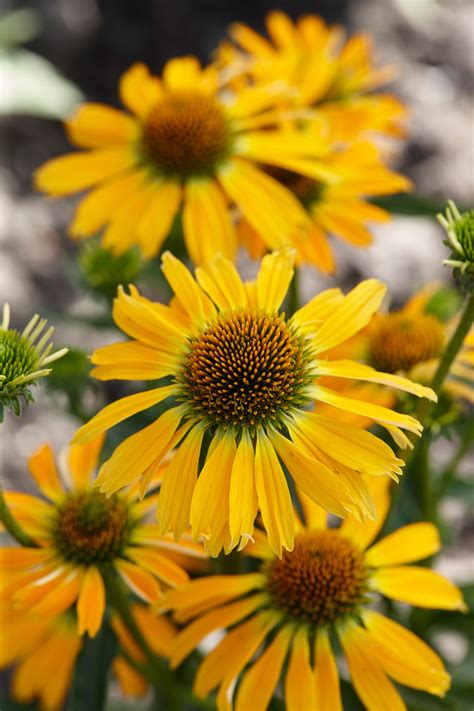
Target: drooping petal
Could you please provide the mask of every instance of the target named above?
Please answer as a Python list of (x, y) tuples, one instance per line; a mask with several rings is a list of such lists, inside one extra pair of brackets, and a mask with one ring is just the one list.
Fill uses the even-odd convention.
[(204, 427), (197, 425), (192, 429), (174, 454), (165, 472), (160, 490), (157, 509), (157, 518), (162, 536), (169, 531), (173, 532), (178, 541), (189, 524), (191, 502), (198, 474), (198, 465), (204, 431)]
[(327, 630), (322, 628), (317, 631), (315, 645), (315, 663), (314, 672), (315, 694), (315, 701), (314, 708), (320, 711), (342, 711), (342, 704), (340, 692), (339, 677)]
[(84, 574), (79, 592), (77, 603), (78, 631), (81, 635), (87, 632), (90, 637), (95, 637), (101, 626), (105, 609), (105, 586), (101, 574), (96, 566), (89, 566)]
[(185, 570), (167, 556), (163, 555), (157, 550), (152, 548), (136, 547), (130, 546), (126, 551), (127, 557), (141, 567), (150, 572), (163, 582), (172, 587), (179, 587), (184, 585), (188, 582), (189, 577)]
[(375, 648), (370, 639), (370, 635), (362, 628), (355, 624), (346, 626), (339, 636), (348, 664), (353, 686), (368, 711), (406, 711), (406, 706), (398, 692), (383, 670)]
[(440, 550), (441, 543), (438, 531), (432, 523), (420, 522), (405, 526), (388, 535), (373, 546), (366, 553), (366, 561), (369, 566), (377, 567), (403, 564), (423, 559), (433, 555)]
[(281, 558), (282, 547), (288, 550), (292, 550), (294, 541), (295, 527), (291, 498), (286, 480), (272, 443), (262, 431), (258, 431), (255, 458), (255, 482), (259, 505), (264, 525), (268, 535), (269, 544), (276, 554)]
[(124, 560), (119, 560), (115, 566), (119, 574), (125, 583), (130, 587), (132, 591), (147, 603), (155, 603), (162, 595), (161, 588), (157, 580), (153, 575), (134, 564)]
[(300, 711), (305, 708), (312, 709), (319, 708), (316, 702), (315, 680), (310, 663), (310, 652), (307, 628), (301, 627), (295, 634), (292, 644), (290, 659), (286, 676), (285, 685), (285, 697), (286, 707), (288, 711)]
[(462, 597), (461, 591), (452, 583), (438, 573), (429, 569), (415, 566), (396, 566), (377, 569), (371, 576), (371, 583), (374, 588), (388, 597), (419, 607), (463, 611), (467, 609)]
[(229, 497), (229, 526), (232, 542), (236, 544), (241, 541), (241, 548), (252, 538), (255, 518), (257, 514), (258, 506), (254, 467), (255, 463), (255, 454), (249, 434), (244, 430), (234, 458), (231, 475)]
[(424, 642), (409, 630), (374, 610), (364, 609), (362, 613), (362, 619), (371, 639), (378, 648), (378, 657), (384, 670), (397, 682), (414, 688), (420, 689), (443, 697), (450, 686), (451, 680), (439, 656)]
[(265, 711), (270, 701), (280, 676), (294, 630), (291, 626), (285, 625), (278, 633), (275, 638), (258, 659), (246, 673), (238, 690), (235, 707), (236, 711), (246, 711), (251, 708), (255, 711)]
[(390, 505), (390, 488), (391, 482), (388, 477), (379, 477), (371, 479), (370, 486), (371, 493), (374, 500), (376, 516), (374, 520), (368, 520), (363, 523), (357, 520), (352, 516), (347, 517), (342, 523), (340, 530), (341, 534), (349, 538), (354, 545), (363, 550), (373, 541), (384, 524)]

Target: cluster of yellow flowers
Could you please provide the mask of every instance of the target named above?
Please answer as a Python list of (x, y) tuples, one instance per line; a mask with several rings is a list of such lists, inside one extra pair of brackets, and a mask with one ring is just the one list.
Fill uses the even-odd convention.
[[(415, 296), (401, 311), (385, 314), (380, 310), (387, 288), (376, 279), (366, 279), (346, 294), (332, 287), (293, 309), (287, 294), (298, 266), (307, 262), (331, 274), (336, 268), (328, 234), (362, 248), (372, 242), (368, 222), (388, 220), (388, 214), (367, 198), (409, 189), (409, 180), (387, 168), (380, 136), (402, 136), (405, 109), (395, 97), (373, 91), (391, 76), (391, 69), (374, 67), (369, 40), (362, 34), (345, 41), (341, 31), (310, 15), (295, 22), (277, 11), (267, 18), (268, 38), (238, 24), (205, 69), (191, 56), (168, 61), (160, 79), (139, 63), (123, 74), (119, 89), (125, 111), (98, 104), (83, 104), (65, 125), (71, 142), (85, 150), (48, 161), (35, 175), (36, 186), (54, 197), (89, 190), (78, 206), (69, 230), (75, 240), (101, 233), (103, 244), (118, 255), (137, 244), (147, 260), (162, 252), (162, 272), (173, 294), (168, 305), (150, 300), (129, 284), (119, 287), (113, 307), (114, 322), (128, 339), (97, 349), (92, 356), (94, 378), (159, 382), (108, 404), (78, 430), (70, 446), (56, 459), (49, 445), (42, 446), (27, 462), (42, 497), (11, 491), (4, 493), (4, 524), (24, 545), (0, 547), (2, 640), (0, 666), (15, 665), (12, 688), (19, 701), (39, 698), (43, 711), (60, 710), (84, 637), (98, 634), (107, 610), (120, 647), (112, 666), (124, 693), (143, 695), (151, 678), (142, 671), (163, 656), (175, 669), (213, 630), (228, 630), (198, 667), (193, 691), (201, 699), (216, 690), (219, 710), (265, 711), (280, 682), (289, 711), (338, 711), (343, 706), (333, 645), (337, 636), (356, 692), (369, 711), (397, 711), (407, 708), (393, 681), (443, 697), (451, 681), (438, 655), (413, 633), (373, 608), (380, 596), (427, 608), (464, 610), (461, 592), (430, 568), (407, 565), (436, 554), (441, 544), (433, 523), (412, 523), (374, 542), (390, 509), (390, 485), (402, 475), (406, 451), (423, 429), (416, 416), (400, 409), (395, 391), (436, 402), (437, 394), (428, 386), (453, 328), (425, 310), (432, 288)], [(468, 334), (446, 387), (449, 393), (472, 400), (473, 336)], [(99, 467), (105, 432), (145, 410), (148, 424), (132, 431)], [(238, 549), (246, 573), (210, 575), (212, 559)], [(163, 246), (177, 220), (182, 220), (183, 239), (194, 272)], [(234, 262), (239, 245), (260, 261), (255, 280), (242, 281)]]

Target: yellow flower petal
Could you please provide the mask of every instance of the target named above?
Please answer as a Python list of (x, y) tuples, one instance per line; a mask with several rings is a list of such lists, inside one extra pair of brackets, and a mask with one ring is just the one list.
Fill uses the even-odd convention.
[(35, 567), (40, 564), (45, 563), (52, 555), (52, 551), (48, 549), (36, 548), (25, 548), (16, 546), (14, 547), (0, 547), (0, 565), (5, 569), (26, 569)]
[(232, 262), (221, 255), (218, 255), (205, 265), (196, 269), (196, 277), (198, 282), (201, 287), (210, 297), (218, 307), (220, 311), (239, 309), (247, 306), (247, 298), (246, 291), (236, 268)]
[(263, 603), (265, 595), (257, 594), (250, 597), (213, 610), (204, 615), (199, 617), (179, 633), (173, 642), (169, 657), (170, 661), (170, 665), (173, 669), (180, 665), (183, 660), (195, 649), (204, 637), (214, 630), (230, 627), (244, 618), (253, 612)]
[[(295, 634), (292, 644), (289, 664), (285, 682), (285, 700), (287, 711), (300, 711), (305, 708), (312, 709), (320, 708), (316, 703), (315, 680), (310, 663), (310, 654), (308, 636), (308, 630), (302, 626)], [(330, 711), (337, 711), (333, 709)]]
[(120, 97), (123, 104), (133, 113), (142, 118), (146, 115), (158, 100), (161, 93), (160, 84), (158, 78), (151, 75), (147, 67), (141, 63), (135, 63), (121, 77), (119, 89)]
[(315, 665), (314, 669), (315, 699), (314, 708), (320, 711), (342, 711), (342, 704), (340, 692), (339, 676), (335, 660), (332, 652), (327, 630), (323, 628), (317, 631), (315, 645)]
[(252, 538), (255, 518), (257, 514), (258, 506), (254, 468), (255, 456), (252, 442), (248, 433), (244, 430), (235, 456), (231, 474), (229, 497), (229, 526), (231, 538), (234, 545), (241, 541), (240, 549)]
[(131, 546), (126, 551), (127, 557), (141, 567), (155, 575), (161, 581), (172, 587), (179, 587), (184, 585), (188, 582), (189, 577), (185, 570), (169, 558), (152, 548), (136, 547)]
[(235, 258), (237, 243), (234, 227), (231, 220), (229, 210), (219, 185), (211, 179), (195, 179), (186, 182), (183, 212), (183, 219), (184, 239), (190, 256), (195, 265), (211, 260), (216, 254), (220, 253), (232, 260)]
[(111, 457), (102, 465), (95, 483), (103, 493), (111, 494), (123, 487), (136, 481), (152, 463), (164, 457), (173, 445), (172, 438), (183, 416), (183, 407), (176, 407), (166, 411), (154, 422), (123, 441), (115, 450)]
[(53, 501), (57, 500), (64, 495), (64, 491), (62, 487), (53, 452), (49, 444), (43, 444), (37, 450), (28, 460), (28, 468), (38, 487), (45, 496)]
[(95, 637), (101, 627), (105, 608), (105, 588), (102, 577), (97, 567), (91, 565), (85, 572), (82, 581), (77, 602), (78, 631), (81, 635), (87, 632), (90, 637)]
[(297, 445), (275, 431), (270, 434), (270, 438), (276, 450), (299, 488), (313, 500), (327, 511), (344, 518), (353, 507), (353, 503), (346, 491), (342, 489), (340, 481), (331, 470), (315, 459), (306, 455)]
[(177, 90), (185, 88), (190, 88), (195, 89), (201, 73), (201, 68), (198, 60), (192, 56), (185, 56), (172, 59), (167, 62), (163, 71), (163, 81), (167, 89), (173, 90)]
[(293, 250), (287, 249), (267, 255), (263, 258), (257, 278), (257, 293), (258, 305), (260, 308), (270, 312), (278, 311), (286, 295), (290, 283), (294, 273), (294, 261), (295, 255)]
[(82, 576), (76, 569), (70, 573), (64, 579), (59, 581), (57, 585), (40, 599), (40, 601), (31, 608), (31, 612), (40, 615), (45, 615), (53, 617), (63, 612), (71, 606), (77, 598), (79, 593), (82, 580)]
[(398, 413), (385, 407), (343, 396), (329, 389), (316, 384), (312, 386), (311, 395), (316, 399), (348, 412), (367, 417), (376, 421), (384, 425), (384, 423), (408, 430), (418, 435), (422, 432), (422, 427), (418, 420), (410, 416)]
[(146, 695), (148, 688), (148, 682), (132, 667), (127, 663), (123, 657), (119, 656), (115, 658), (112, 664), (113, 672), (117, 679), (121, 691), (123, 695), (137, 698), (141, 698)]
[(434, 554), (440, 550), (441, 543), (438, 531), (432, 523), (421, 522), (405, 526), (388, 535), (373, 546), (366, 553), (366, 564), (376, 567), (403, 564), (423, 559)]
[(293, 632), (293, 628), (289, 626), (284, 626), (263, 653), (245, 674), (238, 690), (235, 707), (236, 711), (246, 711), (250, 708), (254, 711), (265, 711), (270, 701), (280, 676), (290, 643)]
[(67, 466), (72, 482), (72, 488), (76, 489), (83, 489), (89, 484), (91, 477), (97, 466), (99, 458), (104, 442), (104, 433), (100, 433), (99, 435), (84, 444), (79, 444), (69, 445), (67, 452)]
[(148, 572), (137, 566), (124, 560), (119, 560), (115, 566), (123, 581), (130, 587), (132, 591), (147, 603), (155, 603), (162, 595), (161, 588), (155, 577)]
[(93, 235), (101, 229), (116, 213), (117, 205), (121, 205), (125, 199), (141, 190), (144, 179), (144, 173), (136, 171), (107, 182), (92, 190), (78, 205), (73, 220), (68, 229), (70, 235), (77, 239)]
[(70, 154), (53, 159), (47, 162), (35, 172), (34, 177), (35, 187), (51, 195), (68, 195), (88, 188), (107, 179), (120, 174), (133, 167), (135, 160), (131, 150), (123, 148), (106, 148), (80, 153)]
[(298, 497), (303, 511), (306, 528), (315, 529), (325, 529), (327, 526), (327, 512), (320, 506), (313, 501), (302, 491), (298, 491)]
[(119, 379), (140, 380), (159, 379), (175, 373), (181, 361), (181, 354), (170, 355), (172, 354), (148, 346), (138, 341), (131, 341), (125, 342), (121, 341), (98, 349), (93, 353), (91, 361), (99, 366), (93, 369), (89, 375), (101, 380)]
[(109, 223), (103, 235), (102, 241), (104, 246), (111, 249), (117, 254), (122, 254), (133, 246), (136, 241), (136, 234), (137, 226), (149, 208), (153, 197), (153, 189), (145, 184), (142, 188), (127, 196), (122, 202), (114, 211)]
[(162, 256), (162, 270), (168, 282), (180, 303), (189, 316), (198, 326), (215, 317), (216, 313), (215, 308), (210, 300), (202, 290), (183, 263), (171, 254), (171, 252), (165, 252)]
[(190, 522), (194, 539), (204, 538), (211, 547), (218, 539), (224, 527), (228, 525), (229, 505), (229, 495), (230, 479), (235, 453), (235, 439), (233, 433), (215, 434), (218, 441), (216, 447), (212, 453), (207, 459), (197, 481), (192, 498), (190, 516)]
[(112, 107), (95, 103), (88, 103), (80, 106), (75, 112), (72, 117), (67, 120), (65, 124), (69, 140), (79, 147), (95, 148), (125, 144), (134, 140), (138, 130), (137, 122), (125, 113)]
[(269, 632), (278, 621), (279, 617), (265, 612), (256, 615), (247, 621), (231, 630), (203, 661), (199, 667), (195, 678), (193, 690), (199, 698), (205, 698), (218, 684), (222, 683), (225, 692), (247, 663), (252, 657)]
[(386, 673), (399, 683), (443, 697), (450, 686), (451, 680), (439, 656), (424, 642), (410, 631), (392, 620), (373, 610), (363, 609), (362, 618), (372, 640), (378, 648), (377, 656)]
[(371, 582), (374, 588), (385, 595), (396, 600), (421, 607), (465, 611), (467, 608), (463, 600), (461, 591), (452, 583), (438, 573), (426, 568), (411, 566), (397, 566), (377, 569), (371, 576)]
[(175, 386), (165, 386), (124, 397), (112, 403), (104, 408), (87, 423), (77, 430), (72, 440), (72, 444), (82, 444), (89, 441), (102, 432), (111, 428), (125, 419), (154, 405), (175, 394), (176, 390)]
[(161, 248), (164, 241), (171, 231), (174, 219), (179, 209), (182, 193), (181, 187), (177, 182), (166, 181), (154, 187), (148, 207), (139, 221), (137, 227), (137, 236), (143, 255), (149, 259), (156, 255)]
[(258, 502), (264, 525), (268, 535), (269, 545), (280, 558), (282, 553), (282, 547), (288, 550), (292, 550), (294, 541), (295, 527), (291, 498), (286, 480), (273, 445), (263, 431), (259, 430), (257, 434), (257, 441), (255, 457), (255, 484), (258, 498)]
[(343, 302), (333, 310), (330, 317), (321, 326), (317, 331), (314, 341), (314, 347), (318, 353), (328, 350), (351, 337), (365, 326), (380, 306), (386, 292), (386, 286), (375, 279), (369, 279), (362, 282), (346, 295)]
[(328, 319), (337, 307), (344, 302), (344, 296), (339, 288), (335, 288), (325, 290), (313, 298), (302, 307), (296, 311), (292, 318), (298, 325), (314, 329), (319, 327), (326, 319)]
[(371, 642), (369, 634), (358, 625), (354, 624), (345, 628), (340, 634), (340, 639), (348, 664), (353, 686), (364, 705), (368, 711), (406, 711), (406, 707), (400, 695), (383, 670), (375, 647)]
[(174, 534), (177, 541), (189, 525), (191, 502), (198, 474), (198, 465), (203, 435), (205, 430), (203, 426), (197, 425), (189, 433), (174, 454), (165, 472), (160, 490), (157, 509), (157, 518), (162, 536), (171, 530)]
[(363, 380), (389, 386), (415, 395), (419, 397), (425, 397), (432, 401), (437, 402), (437, 397), (432, 389), (413, 382), (407, 378), (387, 373), (380, 372), (369, 366), (349, 360), (333, 360), (331, 361), (319, 361), (317, 365), (317, 371), (318, 375), (352, 379)]

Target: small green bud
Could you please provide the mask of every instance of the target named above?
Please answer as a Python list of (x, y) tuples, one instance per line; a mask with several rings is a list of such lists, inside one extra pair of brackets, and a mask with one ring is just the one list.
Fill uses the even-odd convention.
[(87, 288), (111, 301), (115, 296), (119, 285), (126, 285), (137, 280), (139, 274), (145, 265), (137, 249), (131, 249), (119, 255), (95, 241), (91, 241), (84, 245), (79, 255), (78, 261), (83, 279)]
[(445, 215), (440, 214), (436, 217), (447, 233), (447, 239), (445, 243), (451, 250), (450, 258), (443, 261), (445, 265), (453, 267), (453, 276), (459, 283), (462, 289), (467, 292), (472, 292), (474, 288), (474, 209), (461, 214), (453, 201), (449, 200)]
[(46, 329), (47, 321), (37, 315), (33, 316), (22, 332), (9, 328), (10, 316), (10, 309), (8, 304), (3, 305), (3, 318), (0, 324), (0, 422), (3, 421), (3, 412), (5, 407), (17, 416), (21, 414), (22, 405), (26, 405), (34, 401), (30, 386), (35, 385), (38, 379), (49, 375), (52, 369), (44, 367), (68, 353), (66, 347), (52, 353), (53, 344), (49, 341), (54, 331), (52, 327)]

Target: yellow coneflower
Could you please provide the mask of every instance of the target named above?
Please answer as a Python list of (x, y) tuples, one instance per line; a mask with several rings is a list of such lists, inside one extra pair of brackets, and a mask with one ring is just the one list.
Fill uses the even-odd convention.
[(4, 669), (14, 665), (11, 680), (11, 693), (14, 699), (21, 703), (28, 703), (38, 700), (41, 711), (58, 711), (63, 705), (72, 680), (76, 660), (82, 646), (82, 639), (78, 634), (73, 616), (64, 614), (52, 619), (39, 614), (32, 614), (16, 610), (2, 600), (0, 604), (0, 668)]
[(362, 32), (345, 41), (341, 26), (327, 26), (320, 17), (313, 15), (302, 16), (294, 23), (284, 12), (276, 11), (267, 15), (266, 24), (269, 38), (263, 37), (247, 26), (239, 23), (232, 25), (230, 35), (235, 44), (226, 42), (218, 49), (217, 62), (236, 83), (241, 75), (247, 75), (259, 86), (277, 79), (287, 82), (294, 90), (289, 99), (291, 105), (299, 108), (312, 106), (326, 120), (336, 138), (349, 142), (366, 134), (383, 133), (392, 136), (402, 136), (406, 111), (402, 103), (392, 95), (372, 93), (395, 76), (394, 68), (390, 66), (379, 68), (374, 64), (371, 38)]
[[(376, 147), (367, 142), (356, 142), (343, 151), (334, 151), (326, 160), (327, 167), (335, 173), (330, 182), (318, 181), (284, 169), (269, 168), (271, 174), (289, 189), (300, 201), (308, 213), (310, 219), (307, 229), (292, 233), (289, 240), (296, 249), (298, 262), (312, 264), (327, 273), (334, 273), (335, 263), (328, 235), (333, 235), (356, 247), (368, 247), (374, 239), (368, 227), (372, 223), (389, 221), (391, 215), (385, 210), (367, 201), (367, 196), (376, 196), (405, 191), (410, 188), (410, 180), (388, 169), (382, 162)], [(242, 218), (238, 227), (239, 238), (253, 258), (261, 257), (272, 245), (267, 241), (264, 233), (259, 234)]]
[(0, 325), (0, 422), (3, 422), (3, 411), (5, 406), (18, 416), (21, 412), (22, 404), (28, 404), (35, 400), (29, 387), (35, 384), (39, 379), (48, 375), (52, 370), (47, 366), (67, 353), (69, 349), (65, 348), (52, 352), (53, 344), (49, 341), (54, 331), (53, 327), (46, 329), (47, 321), (36, 315), (32, 317), (22, 332), (9, 328), (10, 322), (10, 306), (5, 303), (3, 307), (3, 316)]
[[(391, 373), (398, 373), (427, 384), (431, 382), (447, 343), (457, 324), (457, 315), (453, 316), (448, 322), (442, 321), (433, 311), (427, 310), (431, 299), (439, 288), (436, 284), (429, 284), (411, 297), (402, 309), (386, 313), (377, 313), (365, 328), (348, 344), (337, 349), (333, 356), (353, 358)], [(443, 386), (444, 391), (456, 400), (460, 399), (474, 402), (474, 331), (472, 328), (451, 367), (449, 375)]]
[(75, 441), (84, 442), (132, 415), (172, 398), (163, 413), (146, 428), (124, 440), (100, 470), (97, 483), (108, 495), (144, 477), (144, 485), (169, 450), (179, 445), (163, 479), (158, 502), (158, 521), (162, 534), (172, 531), (178, 539), (190, 521), (194, 539), (204, 539), (212, 556), (244, 544), (252, 537), (255, 516), (259, 508), (272, 547), (279, 556), (282, 548), (293, 548), (294, 523), (291, 499), (282, 464), (307, 495), (327, 510), (344, 517), (351, 510), (362, 518), (375, 516), (370, 496), (359, 473), (399, 477), (401, 462), (381, 439), (356, 427), (352, 428), (308, 411), (314, 401), (329, 403), (342, 410), (370, 417), (395, 432), (403, 428), (418, 434), (422, 427), (416, 419), (364, 401), (351, 399), (319, 384), (322, 376), (359, 379), (389, 385), (420, 396), (435, 397), (431, 390), (401, 378), (349, 361), (326, 361), (324, 353), (363, 328), (380, 305), (386, 287), (375, 279), (362, 282), (345, 297), (337, 288), (321, 293), (288, 319), (280, 309), (294, 271), (294, 255), (290, 249), (265, 256), (255, 283), (243, 285), (235, 266), (223, 256), (196, 270), (196, 281), (181, 262), (168, 252), (163, 255), (163, 271), (175, 295), (171, 307), (151, 302), (130, 286), (130, 295), (120, 289), (112, 311), (116, 324), (134, 340), (109, 345), (93, 353), (94, 375), (100, 379), (166, 380), (157, 387), (129, 396), (107, 406), (78, 431)]
[(259, 233), (265, 233), (275, 247), (287, 245), (289, 235), (308, 222), (299, 201), (284, 187), (261, 170), (252, 155), (262, 139), (272, 138), (271, 163), (318, 179), (328, 175), (328, 170), (319, 159), (329, 151), (326, 141), (307, 137), (295, 131), (280, 128), (289, 113), (280, 111), (278, 104), (285, 86), (246, 87), (236, 92), (219, 91), (217, 69), (212, 65), (202, 70), (195, 58), (185, 57), (168, 61), (161, 77), (152, 76), (143, 64), (135, 64), (120, 80), (120, 97), (129, 114), (101, 104), (84, 104), (66, 124), (70, 141), (87, 152), (70, 154), (49, 161), (37, 171), (35, 180), (38, 188), (53, 196), (65, 195), (91, 189), (78, 208), (70, 229), (74, 238), (88, 237), (105, 227), (103, 244), (120, 253), (137, 243), (148, 258), (160, 250), (182, 205), (184, 237), (189, 255), (196, 264), (207, 260), (219, 252), (233, 259), (237, 243), (230, 212), (235, 204)]
[[(314, 709), (321, 711), (342, 711), (338, 671), (332, 649), (332, 634), (338, 637), (348, 665), (353, 685), (365, 707), (374, 711), (402, 711), (407, 708), (391, 680), (444, 697), (451, 681), (440, 658), (427, 644), (407, 629), (373, 609), (372, 602), (381, 594), (395, 600), (427, 608), (465, 610), (460, 589), (429, 568), (406, 565), (439, 551), (440, 543), (436, 528), (430, 523), (416, 523), (403, 527), (372, 545), (388, 511), (389, 500), (387, 480), (377, 479), (372, 484), (379, 511), (378, 521), (362, 525), (350, 517), (338, 528), (327, 528), (325, 512), (302, 497), (305, 525), (296, 519), (297, 534), (293, 551), (285, 551), (281, 560), (275, 557), (262, 534), (258, 534), (245, 552), (263, 560), (257, 572), (239, 575), (213, 576), (193, 581), (183, 589), (171, 591), (162, 599), (161, 608), (174, 610), (178, 621), (190, 623), (176, 637), (171, 646), (170, 664), (175, 669), (213, 630), (226, 630), (222, 639), (205, 657), (198, 669), (193, 689), (199, 698), (204, 698), (217, 688), (217, 708), (221, 711), (234, 707), (236, 711), (265, 711), (278, 685), (287, 659), (288, 663), (282, 684), (287, 710)], [(238, 685), (234, 706), (232, 698), (237, 681)]]
[[(162, 587), (183, 585), (189, 578), (184, 568), (173, 560), (174, 552), (203, 558), (205, 554), (199, 545), (184, 540), (178, 544), (169, 538), (160, 536), (156, 524), (146, 522), (147, 513), (156, 505), (156, 494), (138, 502), (138, 488), (108, 498), (92, 486), (91, 478), (100, 454), (103, 436), (92, 439), (87, 445), (71, 445), (60, 468), (67, 482), (64, 487), (50, 445), (43, 445), (29, 459), (29, 471), (46, 500), (28, 494), (8, 491), (4, 495), (13, 515), (37, 544), (37, 547), (0, 547), (0, 561), (3, 571), (2, 596), (17, 608), (48, 617), (59, 615), (76, 604), (78, 634), (88, 633), (92, 637), (96, 635), (102, 624), (106, 601), (104, 575), (118, 575), (128, 588), (146, 602), (155, 602), (162, 594)], [(153, 484), (158, 484), (162, 472), (154, 472)]]

